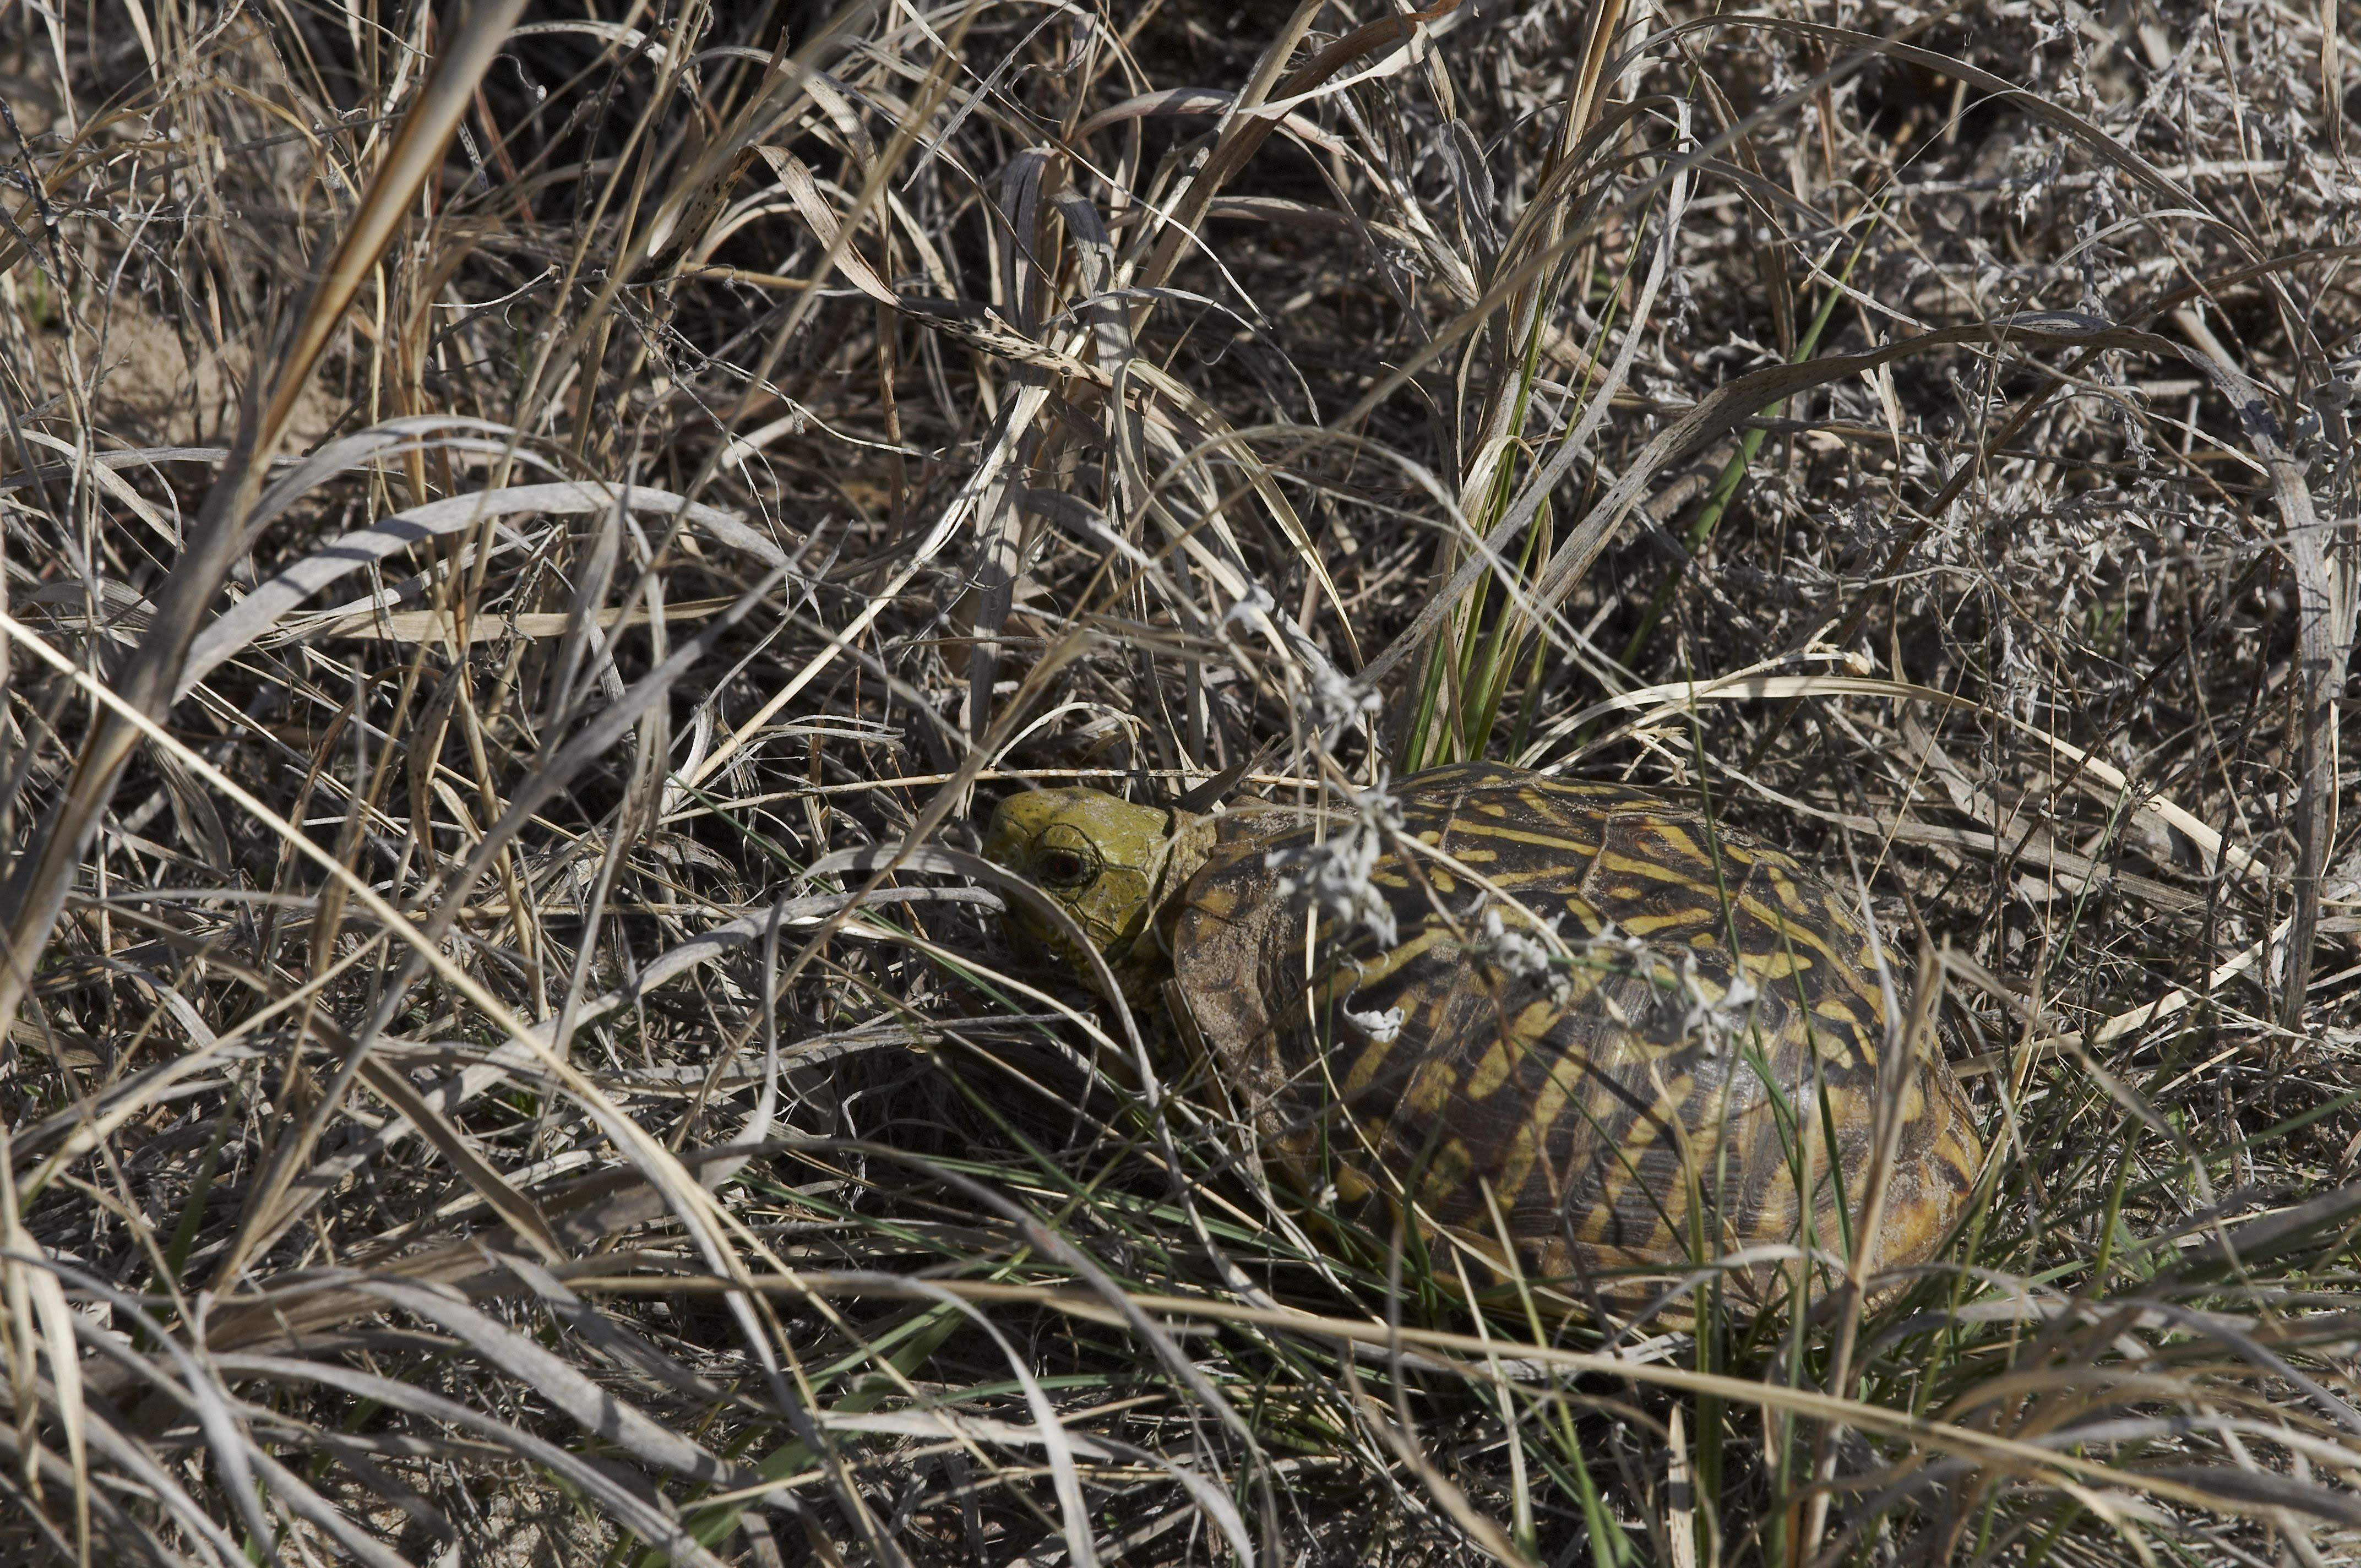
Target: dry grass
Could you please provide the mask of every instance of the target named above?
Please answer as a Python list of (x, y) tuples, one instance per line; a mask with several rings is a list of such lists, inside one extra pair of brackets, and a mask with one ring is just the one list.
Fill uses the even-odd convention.
[[(2361, 1552), (2361, 868), (2340, 740), (2354, 586), (2357, 14), (2349, 6), (1773, 5), (1757, 14), (1567, 5), (1213, 7), (547, 5), (379, 10), (0, 5), (0, 563), (6, 587), (0, 739), (0, 1562), (850, 1563), (2338, 1563)], [(1936, 1265), (1863, 1301), (1817, 1266), (1784, 1313), (1740, 1314), (1708, 1269), (1658, 1321), (1560, 1323), (1469, 1296), (1451, 1259), (1307, 1215), (1136, 1021), (1006, 959), (973, 861), (975, 812), (1016, 781), (1086, 779), (1165, 801), (1225, 773), (1268, 793), (1480, 755), (1678, 790), (1868, 889), (1902, 952), (1940, 950), (1942, 1012), (1995, 1153), (1973, 1221)]]

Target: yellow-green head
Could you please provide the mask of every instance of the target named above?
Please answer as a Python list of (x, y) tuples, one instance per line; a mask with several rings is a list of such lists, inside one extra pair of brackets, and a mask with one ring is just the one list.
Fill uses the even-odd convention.
[[(1103, 954), (1111, 959), (1126, 958), (1148, 927), (1162, 887), (1180, 813), (1131, 804), (1100, 790), (1070, 788), (1023, 792), (1003, 801), (994, 812), (983, 844), (986, 857), (1027, 878), (1068, 912)], [(1072, 964), (1087, 962), (1049, 923), (1019, 905), (1012, 905), (1010, 921), (1018, 929)]]

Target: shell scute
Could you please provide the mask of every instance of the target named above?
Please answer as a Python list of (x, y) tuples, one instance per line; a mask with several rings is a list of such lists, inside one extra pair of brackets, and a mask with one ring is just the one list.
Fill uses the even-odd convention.
[[(1279, 1146), (1313, 1190), (1327, 1180), (1350, 1202), (1382, 1194), (1411, 1206), (1421, 1225), (1495, 1256), (1504, 1221), (1521, 1269), (1560, 1277), (1603, 1269), (1675, 1266), (1690, 1256), (1794, 1239), (1806, 1213), (1817, 1242), (1834, 1245), (1837, 1202), (1856, 1203), (1871, 1154), (1888, 1014), (1869, 935), (1836, 891), (1781, 850), (1723, 832), (1699, 814), (1616, 785), (1558, 781), (1479, 763), (1418, 774), (1397, 787), (1408, 861), (1385, 854), (1368, 877), (1397, 927), (1392, 945), (1278, 897), (1267, 855), (1307, 844), (1320, 831), (1308, 817), (1234, 828), (1187, 887), (1167, 938), (1180, 988), (1209, 1049)], [(1916, 1262), (1939, 1244), (1960, 1214), (1982, 1157), (1963, 1095), (1938, 1054), (1925, 1049), (1903, 1077), (1901, 1155), (1889, 1185), (1881, 1262)], [(1798, 1162), (1812, 1171), (1807, 1202), (1795, 1190)], [(1822, 1132), (1821, 1095), (1837, 1132), (1832, 1147)]]

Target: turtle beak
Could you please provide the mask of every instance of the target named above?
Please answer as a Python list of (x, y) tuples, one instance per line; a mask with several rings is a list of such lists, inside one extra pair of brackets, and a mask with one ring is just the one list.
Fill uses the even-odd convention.
[(1042, 930), (1021, 902), (1011, 898), (1000, 922), (1003, 938), (1012, 954), (1028, 970), (1053, 968), (1060, 959), (1046, 932)]
[[(1055, 804), (1044, 792), (1025, 791), (1004, 799), (994, 810), (983, 843), (984, 858), (1029, 881), (1033, 881), (1032, 849), (1037, 837), (1055, 815)], [(1019, 961), (1030, 968), (1047, 969), (1062, 960), (1065, 945), (1048, 920), (1023, 895), (1005, 894), (1005, 911), (1001, 922), (1005, 940)]]

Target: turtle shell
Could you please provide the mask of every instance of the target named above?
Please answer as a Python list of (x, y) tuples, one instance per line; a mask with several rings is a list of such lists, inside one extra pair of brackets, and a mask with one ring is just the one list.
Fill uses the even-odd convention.
[(1175, 1015), (1279, 1162), (1308, 1191), (1408, 1203), (1424, 1233), (1449, 1232), (1488, 1259), (1551, 1279), (1668, 1266), (1804, 1239), (1799, 1190), (1811, 1192), (1812, 1244), (1849, 1254), (1888, 1094), (1898, 1116), (1871, 1264), (1889, 1267), (1930, 1257), (1961, 1215), (1982, 1157), (1968, 1102), (1927, 1032), (1900, 1069), (1880, 1076), (1891, 1020), (1870, 936), (1850, 900), (1787, 856), (1646, 793), (1476, 762), (1418, 773), (1398, 784), (1399, 838), (1351, 819), (1257, 809), (1215, 818), (1210, 854), (1161, 914)]

